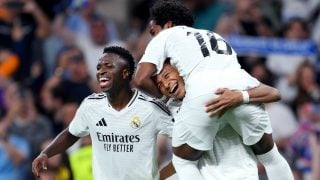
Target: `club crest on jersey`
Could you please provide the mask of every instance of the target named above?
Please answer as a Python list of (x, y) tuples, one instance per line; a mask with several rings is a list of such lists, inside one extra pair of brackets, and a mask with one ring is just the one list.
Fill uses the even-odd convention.
[(141, 122), (139, 117), (136, 115), (135, 115), (132, 120), (131, 119), (130, 125), (133, 129), (137, 129), (141, 126)]

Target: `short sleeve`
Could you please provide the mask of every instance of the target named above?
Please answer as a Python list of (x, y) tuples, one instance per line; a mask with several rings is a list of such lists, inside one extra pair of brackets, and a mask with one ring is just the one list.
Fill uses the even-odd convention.
[(79, 137), (83, 137), (84, 136), (89, 135), (89, 131), (88, 122), (85, 120), (89, 119), (87, 118), (85, 113), (87, 108), (86, 107), (86, 100), (84, 100), (81, 104), (79, 108), (78, 108), (76, 113), (74, 117), (69, 126), (69, 132), (75, 136)]
[(156, 118), (156, 122), (157, 122), (156, 128), (159, 130), (159, 134), (166, 135), (164, 136), (171, 137), (172, 133), (173, 123), (174, 123), (174, 119), (169, 110), (167, 106), (163, 103), (159, 101), (156, 101), (155, 105), (154, 103), (155, 108), (154, 113), (154, 118)]

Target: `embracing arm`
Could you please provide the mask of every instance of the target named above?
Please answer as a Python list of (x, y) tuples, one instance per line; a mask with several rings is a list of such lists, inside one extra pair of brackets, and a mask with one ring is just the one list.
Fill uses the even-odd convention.
[(249, 103), (268, 103), (278, 101), (282, 98), (281, 97), (279, 90), (270, 86), (264, 84), (260, 84), (258, 87), (254, 88), (248, 90), (249, 96)]
[(159, 98), (163, 96), (162, 95), (158, 88), (152, 79), (152, 75), (156, 72), (156, 67), (154, 64), (148, 63), (139, 63), (137, 67), (136, 72), (133, 78), (133, 83), (135, 87), (151, 96)]
[(167, 165), (160, 170), (160, 180), (163, 180), (171, 176), (176, 173), (175, 169), (172, 163), (172, 161), (170, 161)]
[(68, 128), (67, 128), (59, 134), (47, 147), (43, 150), (33, 162), (32, 165), (32, 170), (35, 176), (39, 177), (39, 173), (41, 169), (47, 169), (47, 159), (55, 155), (63, 152), (77, 141), (80, 138), (71, 134), (68, 130)]
[[(218, 115), (216, 114), (222, 115), (224, 111), (226, 111), (228, 108), (233, 107), (239, 105), (243, 103), (243, 96), (241, 92), (239, 91), (233, 91), (226, 89), (218, 89), (215, 93), (220, 95), (219, 97), (209, 101), (206, 104), (205, 110), (211, 116)], [(247, 91), (249, 95), (249, 103), (268, 103), (277, 101), (281, 99), (280, 93), (277, 89), (270, 86), (264, 84), (260, 84), (258, 87), (247, 90)]]

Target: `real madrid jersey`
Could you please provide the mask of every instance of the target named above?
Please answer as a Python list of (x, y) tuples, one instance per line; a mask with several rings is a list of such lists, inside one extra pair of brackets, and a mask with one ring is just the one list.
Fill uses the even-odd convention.
[[(258, 86), (259, 82), (242, 69), (237, 59), (237, 54), (223, 38), (217, 34), (210, 31), (183, 26), (177, 26), (164, 30), (151, 40), (146, 49), (144, 54), (139, 63), (151, 63), (155, 65), (157, 69), (157, 75), (162, 69), (166, 58), (170, 58), (170, 64), (176, 67), (186, 84), (187, 98), (191, 90), (199, 94), (193, 95), (195, 96), (213, 92), (216, 88), (227, 88), (237, 90), (242, 90)], [(190, 77), (193, 73), (193, 77), (192, 81)], [(188, 88), (197, 87), (194, 89), (188, 89)], [(198, 72), (197, 76), (194, 75)]]
[(93, 156), (93, 170), (94, 178), (98, 180), (120, 179), (129, 180), (144, 180), (159, 179), (159, 174), (156, 157), (156, 144), (157, 134), (160, 133), (170, 136), (172, 131), (173, 119), (169, 111), (165, 105), (135, 90), (134, 95), (125, 108), (120, 111), (115, 110), (108, 102), (105, 94), (94, 94), (86, 98), (80, 106), (73, 120), (70, 124), (69, 129), (70, 133), (76, 136), (81, 137), (90, 134), (92, 140)]
[[(206, 151), (199, 160), (198, 165), (200, 172), (204, 179), (229, 180), (237, 179), (246, 180), (258, 180), (257, 160), (252, 150), (249, 146), (245, 146), (242, 142), (241, 138), (231, 126), (225, 121), (221, 121), (220, 128), (213, 142), (213, 147), (210, 151)], [(179, 108), (181, 105), (181, 101), (170, 98), (167, 105), (170, 109), (174, 117), (179, 112)]]
[(249, 146), (245, 146), (242, 142), (241, 137), (234, 131), (230, 125), (226, 124), (226, 122), (222, 122), (221, 128), (218, 132), (213, 143), (213, 149), (205, 152), (199, 160), (198, 167), (199, 165), (200, 172), (205, 179), (228, 180), (226, 179), (235, 180), (259, 180), (258, 175), (257, 160), (252, 150)]

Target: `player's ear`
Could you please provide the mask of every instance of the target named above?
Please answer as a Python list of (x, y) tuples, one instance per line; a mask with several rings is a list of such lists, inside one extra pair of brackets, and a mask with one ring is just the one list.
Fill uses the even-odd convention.
[(125, 79), (129, 77), (130, 73), (128, 69), (124, 69), (122, 73), (123, 79)]
[(165, 24), (163, 29), (165, 29), (173, 27), (174, 25), (172, 21), (167, 21)]

